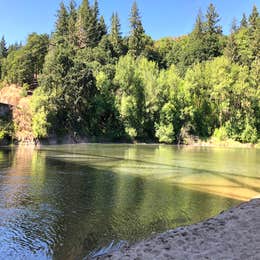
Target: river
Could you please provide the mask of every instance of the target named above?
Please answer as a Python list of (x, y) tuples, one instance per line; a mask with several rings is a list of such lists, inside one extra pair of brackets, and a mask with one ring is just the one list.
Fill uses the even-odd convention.
[(168, 229), (197, 222), (213, 216), (226, 209), (260, 194), (260, 149), (236, 148), (181, 147), (161, 145), (92, 144), (76, 145), (44, 146), (39, 149), (35, 149), (23, 147), (0, 148), (0, 259), (80, 259), (99, 247), (108, 245), (112, 241), (124, 240), (132, 242), (148, 237), (154, 233), (162, 232)]

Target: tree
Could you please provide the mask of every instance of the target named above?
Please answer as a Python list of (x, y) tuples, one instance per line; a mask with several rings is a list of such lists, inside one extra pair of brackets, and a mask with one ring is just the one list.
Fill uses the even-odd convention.
[(63, 2), (61, 2), (60, 7), (58, 11), (56, 23), (56, 36), (62, 39), (67, 37), (68, 35), (69, 15), (67, 10)]
[(93, 22), (94, 22), (96, 42), (98, 43), (102, 38), (103, 36), (107, 34), (107, 30), (104, 18), (102, 15), (99, 20), (99, 11), (98, 0), (95, 0), (94, 2), (93, 11), (92, 9), (93, 15)]
[(206, 47), (206, 51), (205, 52), (207, 56), (207, 59), (220, 56), (222, 53), (222, 47), (221, 45), (220, 38), (222, 34), (222, 30), (221, 26), (218, 25), (220, 18), (213, 4), (211, 3), (208, 8), (207, 11), (206, 15), (205, 30), (204, 43)]
[(104, 18), (105, 17), (101, 16), (99, 21), (98, 24), (98, 31), (99, 37), (98, 35), (99, 41), (101, 40), (103, 36), (107, 34), (107, 29)]
[(127, 55), (120, 58), (118, 63), (116, 66), (116, 71), (115, 75), (114, 82), (118, 89), (118, 93), (116, 97), (116, 102), (119, 113), (124, 125), (126, 134), (132, 139), (140, 138), (143, 137), (144, 131), (144, 122), (145, 118), (144, 113), (144, 87), (140, 79), (135, 71), (137, 67), (137, 62), (132, 55)]
[(111, 43), (113, 48), (114, 56), (118, 57), (122, 54), (123, 48), (121, 32), (121, 27), (119, 18), (117, 13), (113, 13), (111, 19), (111, 23), (110, 30), (109, 39)]
[(80, 48), (91, 47), (95, 47), (98, 43), (97, 36), (98, 38), (97, 30), (97, 9), (94, 8), (94, 11), (91, 7), (88, 0), (83, 0), (78, 12), (77, 31), (78, 44)]
[(218, 24), (220, 20), (219, 14), (217, 12), (214, 5), (211, 2), (207, 10), (206, 17), (206, 31), (210, 34), (221, 34), (222, 32), (222, 28)]
[(195, 39), (201, 39), (204, 33), (204, 26), (203, 19), (203, 15), (201, 10), (199, 10), (196, 20), (194, 28), (192, 32), (193, 35)]
[(240, 28), (247, 28), (248, 27), (248, 23), (247, 18), (245, 13), (244, 12), (241, 20), (240, 23)]
[(203, 15), (200, 9), (199, 12), (197, 16), (194, 28), (189, 38), (188, 37), (188, 42), (186, 50), (186, 54), (184, 54), (184, 58), (187, 62), (188, 60), (188, 65), (190, 65), (195, 62), (200, 62), (206, 59), (207, 59), (207, 52), (205, 44), (205, 24), (203, 20)]
[(43, 65), (46, 53), (47, 53), (49, 45), (49, 39), (47, 34), (39, 35), (34, 33), (29, 35), (25, 46), (17, 50), (10, 52), (6, 59), (3, 63), (2, 69), (3, 77), (10, 83), (17, 83), (21, 85), (24, 83), (32, 84), (37, 82), (38, 75), (42, 72)]
[(249, 17), (249, 23), (252, 29), (255, 30), (256, 30), (259, 25), (259, 13), (257, 9), (256, 5), (254, 5), (252, 11), (251, 15)]
[(2, 38), (0, 42), (0, 59), (2, 58), (6, 58), (8, 54), (8, 50), (6, 46), (6, 42), (4, 36), (2, 36)]
[(77, 16), (77, 12), (76, 5), (74, 0), (71, 0), (70, 2), (69, 9), (69, 13), (68, 28), (69, 40), (70, 44), (75, 45), (77, 45), (77, 35), (76, 30)]
[(129, 38), (129, 53), (135, 57), (139, 56), (142, 52), (145, 46), (143, 39), (144, 34), (145, 32), (142, 23), (140, 14), (136, 1), (133, 4), (131, 11), (130, 22), (131, 30)]
[(18, 50), (23, 47), (22, 42), (18, 43), (18, 42), (13, 43), (15, 44), (10, 44), (8, 48), (8, 54), (9, 54), (14, 51)]
[(231, 31), (230, 29), (231, 33), (231, 34), (236, 33), (238, 30), (239, 29), (237, 25), (237, 21), (236, 18), (233, 18), (231, 26)]
[(231, 34), (229, 37), (226, 48), (225, 47), (224, 53), (226, 56), (227, 57), (232, 61), (230, 62), (238, 62), (239, 60), (238, 48), (234, 34)]
[(260, 18), (259, 13), (256, 6), (254, 5), (251, 15), (249, 17), (249, 30), (250, 44), (250, 48), (252, 52), (254, 59), (255, 59), (260, 56), (260, 47), (259, 49), (260, 43)]
[(235, 33), (236, 33), (238, 29), (236, 23), (236, 19), (233, 19), (231, 27), (231, 33), (228, 39), (227, 45), (224, 51), (224, 54), (229, 58), (231, 62), (238, 62), (239, 60), (238, 47), (236, 42)]

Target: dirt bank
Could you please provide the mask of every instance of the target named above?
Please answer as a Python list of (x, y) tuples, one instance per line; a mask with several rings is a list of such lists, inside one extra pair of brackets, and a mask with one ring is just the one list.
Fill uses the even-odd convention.
[(147, 240), (139, 242), (134, 245), (120, 249), (122, 250), (98, 259), (150, 259), (199, 259), (246, 259), (255, 260), (260, 259), (260, 199), (255, 199), (248, 202), (244, 203), (234, 208), (222, 213), (218, 216), (197, 224), (185, 227), (181, 227), (155, 236)]

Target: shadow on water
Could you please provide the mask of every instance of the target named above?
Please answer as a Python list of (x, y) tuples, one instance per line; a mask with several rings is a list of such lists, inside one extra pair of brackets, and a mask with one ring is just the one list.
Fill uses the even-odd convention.
[[(189, 176), (196, 173), (198, 169), (186, 167), (176, 167), (170, 164), (136, 159), (139, 155), (136, 151), (127, 148), (123, 150), (122, 157), (85, 153), (76, 153), (78, 151), (45, 149), (37, 151), (19, 148), (14, 152), (0, 150), (0, 242), (1, 246), (0, 253), (1, 257), (13, 259), (17, 257), (49, 259), (80, 259), (98, 247), (108, 245), (112, 240), (117, 241), (123, 240), (134, 241), (144, 238), (155, 232), (161, 232), (171, 228), (196, 222), (212, 216), (229, 207), (238, 204), (240, 200), (234, 199), (204, 191), (201, 187), (205, 184), (202, 179), (196, 188), (196, 183), (180, 182), (175, 179), (176, 175)], [(165, 166), (167, 173), (162, 179), (157, 179), (154, 173)], [(231, 190), (238, 185), (244, 185), (240, 182), (228, 177), (228, 182), (235, 183), (227, 188)], [(214, 171), (207, 171), (207, 175), (218, 175), (224, 174)], [(148, 174), (131, 174), (136, 172), (140, 165), (139, 172), (144, 171)], [(151, 150), (148, 155), (156, 156), (156, 151)], [(223, 188), (219, 183), (211, 186)], [(171, 177), (167, 172), (174, 173)], [(188, 169), (188, 174), (183, 173)], [(133, 157), (129, 159), (129, 153)], [(1, 164), (3, 157), (5, 162)], [(210, 188), (209, 184), (206, 188)]]

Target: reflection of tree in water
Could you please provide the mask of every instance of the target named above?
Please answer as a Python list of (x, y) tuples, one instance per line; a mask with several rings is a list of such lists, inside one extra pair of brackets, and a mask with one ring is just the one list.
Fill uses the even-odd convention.
[[(18, 240), (16, 252), (34, 251), (38, 257), (47, 255), (60, 259), (75, 259), (75, 256), (82, 257), (99, 246), (105, 246), (113, 240), (127, 240), (132, 241), (147, 237), (153, 232), (160, 232), (167, 229), (196, 222), (214, 215), (239, 202), (230, 198), (224, 193), (219, 196), (214, 195), (215, 190), (206, 191), (210, 186), (208, 182), (203, 190), (204, 175), (212, 182), (211, 176), (216, 176), (223, 179), (222, 174), (226, 175), (225, 171), (219, 172), (214, 169), (205, 169), (202, 173), (203, 165), (193, 163), (198, 159), (196, 154), (186, 154), (186, 162), (181, 156), (182, 150), (176, 151), (166, 146), (137, 147), (133, 146), (125, 146), (120, 149), (113, 147), (105, 152), (101, 149), (76, 148), (72, 151), (62, 146), (58, 149), (48, 148), (39, 151), (20, 148), (16, 151), (12, 164), (7, 173), (5, 196), (9, 196), (9, 206), (18, 209), (12, 217), (15, 227), (19, 230), (21, 235)], [(32, 243), (32, 238), (40, 243)], [(237, 178), (234, 174), (228, 178)], [(233, 185), (239, 185), (234, 180)]]
[(15, 154), (14, 149), (5, 148), (1, 148), (0, 151), (0, 174), (3, 174), (3, 170), (6, 168), (10, 167), (10, 166), (12, 163), (14, 155)]

